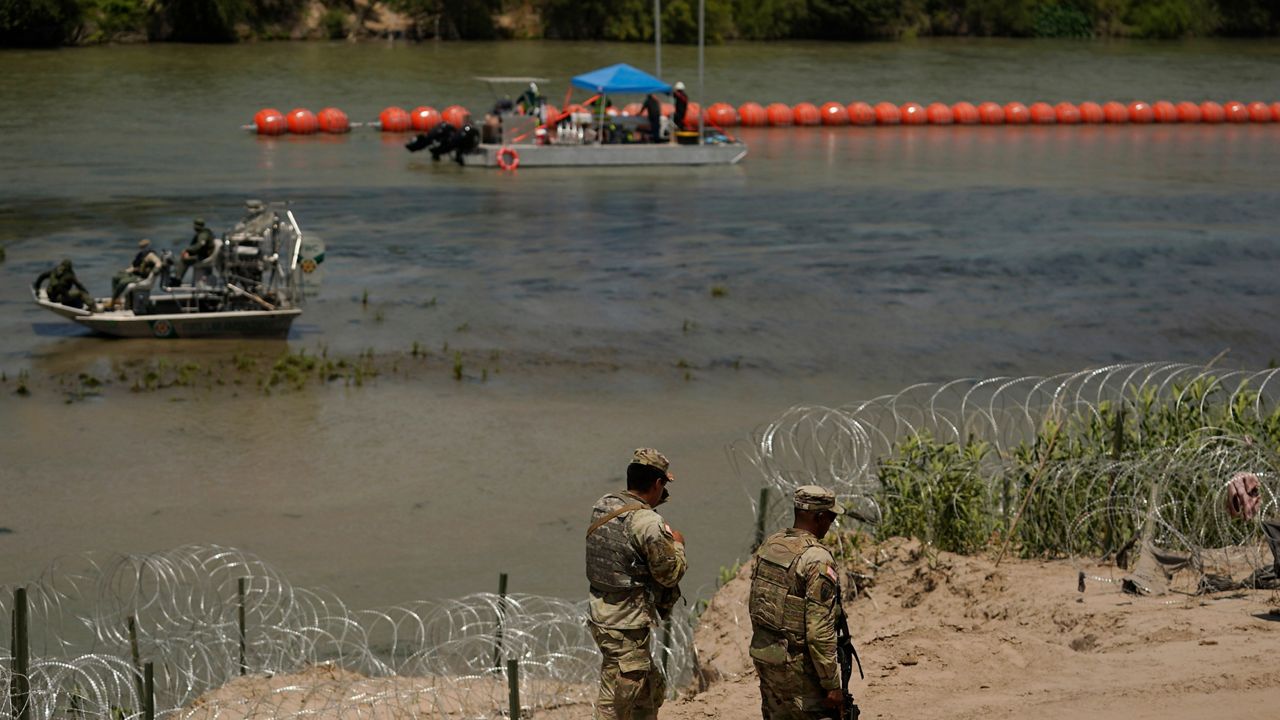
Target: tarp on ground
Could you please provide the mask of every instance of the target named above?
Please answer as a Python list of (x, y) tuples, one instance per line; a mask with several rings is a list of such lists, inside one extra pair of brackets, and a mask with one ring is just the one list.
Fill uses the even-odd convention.
[(599, 93), (613, 94), (632, 93), (671, 92), (671, 85), (626, 63), (620, 63), (573, 77), (571, 81), (574, 86)]

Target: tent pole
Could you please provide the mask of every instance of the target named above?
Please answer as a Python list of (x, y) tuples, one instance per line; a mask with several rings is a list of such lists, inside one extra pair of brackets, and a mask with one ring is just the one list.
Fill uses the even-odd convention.
[(705, 109), (703, 105), (706, 101), (704, 78), (705, 12), (705, 0), (699, 0), (698, 15), (699, 40), (698, 45), (698, 72), (700, 107), (698, 122), (698, 145), (704, 144), (704, 123)]
[(655, 76), (661, 79), (662, 75), (661, 31), (661, 0), (654, 0), (654, 27), (655, 49)]

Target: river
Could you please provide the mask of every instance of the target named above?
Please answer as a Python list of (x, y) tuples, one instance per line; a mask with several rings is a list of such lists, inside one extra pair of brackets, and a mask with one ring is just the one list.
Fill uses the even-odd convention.
[[(750, 546), (755, 477), (725, 451), (795, 403), (844, 404), (927, 380), (1062, 372), (1121, 361), (1206, 361), (1227, 349), (1224, 365), (1258, 369), (1279, 356), (1274, 264), (1280, 256), (1280, 125), (739, 129), (751, 152), (736, 168), (487, 171), (407, 154), (401, 137), (359, 128), (347, 136), (261, 138), (240, 129), (260, 107), (342, 107), (354, 121), (374, 120), (382, 107), (463, 104), (478, 112), (495, 100), (474, 75), (536, 75), (557, 105), (572, 75), (621, 60), (651, 69), (652, 49), (640, 45), (537, 42), (424, 44), (319, 42), (204, 46), (150, 45), (0, 52), (0, 245), (0, 372), (0, 583), (28, 580), (60, 555), (85, 551), (149, 552), (191, 543), (232, 545), (258, 554), (300, 585), (328, 587), (359, 608), (496, 588), (498, 572), (511, 573), (511, 590), (573, 597), (583, 594), (581, 536), (591, 501), (619, 482), (631, 448), (652, 444), (670, 455), (677, 478), (666, 516), (690, 538), (690, 593), (703, 592)], [(694, 48), (664, 47), (664, 77), (685, 80), (695, 101), (841, 101), (1280, 100), (1280, 44), (1262, 41), (1159, 43), (950, 39), (882, 44), (739, 44), (708, 48), (705, 83), (698, 83)], [(227, 229), (248, 197), (290, 202), (304, 228), (328, 241), (323, 285), (286, 342), (159, 343), (88, 338), (30, 304), (27, 287), (35, 275), (65, 255), (98, 293), (144, 235), (165, 248), (186, 243), (194, 216)], [(406, 358), (415, 342), (434, 355), (419, 371), (268, 395), (249, 387), (74, 395), (56, 380), (84, 373), (108, 379), (136, 362), (213, 363), (291, 351)], [(461, 349), (473, 364), (455, 381), (448, 357)], [(12, 392), (24, 372), (33, 380), (30, 397)]]

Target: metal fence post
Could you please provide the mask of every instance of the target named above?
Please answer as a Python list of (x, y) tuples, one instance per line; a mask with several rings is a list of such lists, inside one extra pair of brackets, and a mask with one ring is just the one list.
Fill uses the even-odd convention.
[(501, 654), (503, 638), (503, 628), (505, 612), (505, 600), (507, 592), (508, 580), (508, 573), (500, 573), (499, 586), (499, 603), (497, 611), (497, 625), (495, 633), (495, 643), (493, 661), (493, 667), (497, 668), (501, 668)]
[(520, 714), (519, 679), (519, 665), (517, 660), (509, 660), (507, 663), (507, 675), (509, 691), (510, 718), (513, 720), (519, 720)]
[(15, 720), (30, 720), (29, 693), (30, 695), (29, 661), (28, 611), (26, 589), (20, 587), (15, 589), (12, 617), (12, 673), (9, 691)]

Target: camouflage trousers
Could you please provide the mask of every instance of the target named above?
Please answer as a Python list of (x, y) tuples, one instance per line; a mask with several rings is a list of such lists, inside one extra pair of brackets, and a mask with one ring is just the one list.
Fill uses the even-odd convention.
[(594, 716), (594, 720), (654, 720), (665, 697), (665, 679), (651, 657), (649, 628), (625, 629), (604, 628), (589, 622), (590, 631), (603, 656), (598, 697)]
[(762, 716), (764, 720), (817, 720), (837, 717), (837, 712), (824, 706), (823, 701), (827, 694), (818, 681), (807, 669), (807, 657), (800, 655), (792, 657), (786, 664), (768, 664), (758, 661), (754, 661), (760, 684)]

